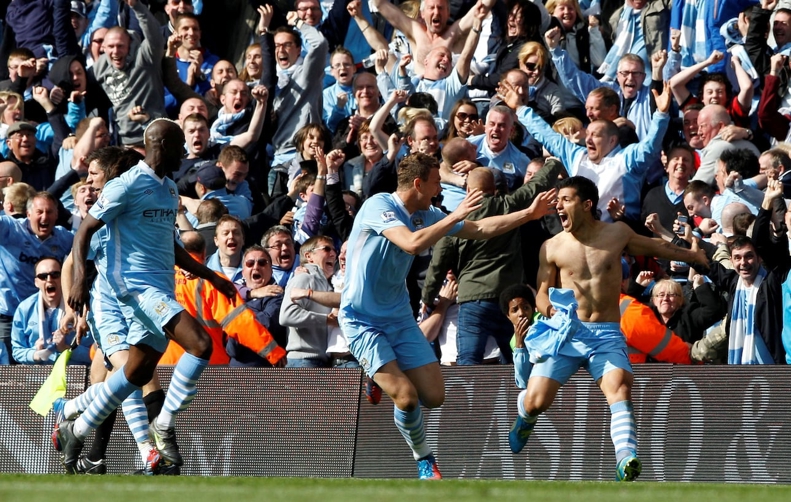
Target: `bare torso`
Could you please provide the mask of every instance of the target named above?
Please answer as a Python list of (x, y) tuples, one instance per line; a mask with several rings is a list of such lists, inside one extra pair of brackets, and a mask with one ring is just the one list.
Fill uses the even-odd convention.
[(622, 253), (629, 241), (631, 233), (625, 225), (604, 223), (596, 221), (594, 231), (588, 233), (584, 242), (571, 233), (562, 232), (545, 243), (547, 264), (558, 272), (555, 279), (550, 278), (550, 286), (572, 289), (579, 305), (577, 313), (581, 321), (590, 322), (620, 322), (619, 300), (622, 271), (620, 260)]
[(440, 34), (433, 34), (427, 31), (423, 24), (415, 22), (413, 30), (414, 40), (408, 39), (413, 53), (413, 59), (416, 74), (421, 75), (425, 72), (423, 62), (431, 50), (440, 47), (448, 47), (452, 52), (456, 53), (460, 51), (454, 50), (460, 33), (458, 22), (449, 26)]

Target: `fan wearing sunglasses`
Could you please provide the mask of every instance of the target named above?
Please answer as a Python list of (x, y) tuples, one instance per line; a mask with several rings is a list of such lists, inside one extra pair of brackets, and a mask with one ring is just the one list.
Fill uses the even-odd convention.
[[(74, 337), (74, 332), (65, 335), (59, 331), (59, 321), (64, 313), (64, 301), (61, 285), (61, 264), (56, 258), (41, 258), (35, 265), (34, 283), (38, 291), (21, 302), (14, 315), (11, 335), (13, 356), (19, 364), (53, 364), (61, 353), (68, 348)], [(86, 365), (90, 363), (90, 347), (93, 343), (92, 337), (87, 335), (82, 338), (79, 346), (73, 350), (68, 363)]]

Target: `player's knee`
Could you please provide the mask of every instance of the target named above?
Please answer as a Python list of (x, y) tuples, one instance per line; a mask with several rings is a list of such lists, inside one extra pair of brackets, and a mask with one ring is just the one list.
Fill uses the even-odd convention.
[(213, 349), (213, 345), (210, 337), (204, 333), (201, 334), (204, 336), (198, 336), (192, 346), (188, 352), (192, 355), (201, 359), (209, 360), (211, 356)]
[(544, 412), (549, 408), (552, 403), (552, 399), (545, 393), (536, 392), (538, 393), (528, 393), (524, 399), (524, 403), (525, 409), (530, 416), (535, 416)]
[(438, 393), (435, 395), (431, 395), (423, 396), (420, 400), (420, 404), (421, 404), (430, 409), (437, 408), (444, 404), (445, 394), (444, 395), (444, 388), (443, 391)]
[(403, 385), (396, 388), (394, 393), (390, 396), (397, 408), (404, 411), (413, 411), (420, 405), (420, 401), (416, 389), (410, 385)]

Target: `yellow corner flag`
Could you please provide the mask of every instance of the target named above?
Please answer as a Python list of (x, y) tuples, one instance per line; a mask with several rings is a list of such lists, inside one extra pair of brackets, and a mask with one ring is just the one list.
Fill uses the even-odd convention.
[(50, 411), (55, 400), (65, 396), (67, 386), (66, 369), (71, 353), (71, 349), (64, 350), (56, 361), (51, 372), (29, 405), (32, 410), (42, 416), (46, 416)]

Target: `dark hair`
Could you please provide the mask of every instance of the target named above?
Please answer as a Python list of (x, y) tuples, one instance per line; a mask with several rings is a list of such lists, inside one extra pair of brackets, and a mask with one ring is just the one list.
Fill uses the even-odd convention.
[(361, 198), (355, 191), (349, 190), (343, 190), (341, 195), (348, 195), (352, 197), (355, 201), (354, 206), (355, 214), (360, 208), (362, 203), (362, 199)]
[(536, 304), (535, 300), (535, 296), (531, 288), (522, 284), (516, 284), (508, 287), (502, 291), (499, 297), (499, 306), (504, 315), (508, 316), (508, 307), (511, 301), (516, 298), (524, 298), (529, 304), (535, 308)]
[(721, 84), (725, 86), (726, 97), (729, 102), (732, 96), (732, 87), (725, 73), (721, 72), (706, 72), (708, 73), (703, 73), (699, 85), (698, 97), (702, 100), (704, 87), (709, 82), (713, 82)]
[(744, 178), (749, 178), (758, 174), (759, 170), (758, 163), (758, 159), (754, 153), (747, 149), (725, 150), (720, 156), (720, 160), (725, 164), (726, 173), (737, 172)]
[(709, 197), (710, 200), (714, 195), (714, 191), (711, 185), (700, 180), (692, 180), (685, 189), (683, 193), (683, 197), (685, 197), (689, 194), (692, 194), (697, 200), (703, 196)]
[(134, 150), (113, 146), (110, 146), (101, 148), (90, 153), (85, 160), (85, 164), (90, 165), (91, 162), (97, 161), (98, 167), (104, 171), (106, 180), (113, 179), (126, 172), (143, 159), (143, 156)]
[(244, 235), (244, 225), (240, 218), (236, 216), (229, 214), (223, 214), (219, 219), (215, 228), (215, 237), (220, 227), (223, 223), (230, 222), (234, 223), (240, 227), (243, 237)]
[(290, 34), (294, 39), (296, 47), (302, 47), (302, 41), (301, 34), (295, 29), (290, 26), (281, 26), (274, 31), (273, 35), (273, 39), (277, 34), (284, 33)]
[(738, 235), (733, 238), (729, 243), (729, 253), (732, 254), (734, 250), (740, 249), (749, 246), (754, 250), (756, 250), (756, 246), (751, 238), (744, 235)]
[(60, 268), (61, 267), (62, 269), (62, 262), (57, 257), (53, 256), (43, 256), (36, 261), (34, 265), (34, 270), (36, 270), (39, 264), (44, 261), (47, 260), (51, 260), (57, 262)]
[(398, 181), (398, 189), (407, 189), (413, 186), (414, 180), (418, 178), (425, 182), (428, 181), (430, 171), (434, 168), (439, 169), (439, 163), (436, 158), (420, 152), (416, 152), (404, 157), (399, 164), (397, 173)]
[(308, 123), (296, 132), (293, 142), (298, 152), (302, 153), (302, 146), (307, 138), (311, 131), (318, 131), (323, 141), (323, 151), (325, 154), (329, 152), (332, 146), (332, 135), (328, 128), (324, 124), (318, 123)]
[(601, 100), (603, 107), (610, 108), (614, 107), (616, 109), (616, 113), (619, 114), (621, 105), (620, 98), (617, 93), (613, 90), (609, 88), (605, 87), (598, 87), (590, 92), (588, 95), (591, 96), (598, 96)]
[(592, 203), (591, 212), (593, 217), (598, 220), (600, 216), (598, 211), (599, 195), (598, 188), (593, 181), (583, 176), (571, 176), (573, 177), (566, 178), (558, 182), (557, 187), (558, 191), (564, 188), (573, 188), (582, 201), (590, 200)]
[(756, 216), (753, 214), (748, 212), (735, 215), (732, 224), (732, 228), (734, 236), (738, 236), (741, 235), (746, 236), (750, 225), (756, 220)]
[(426, 92), (415, 92), (408, 97), (405, 106), (412, 108), (424, 108), (429, 110), (433, 116), (437, 116), (438, 112), (438, 105), (436, 99), (430, 94)]
[(199, 19), (194, 13), (187, 12), (183, 12), (185, 13), (180, 13), (175, 19), (174, 28), (176, 28), (176, 30), (183, 19), (191, 19), (197, 22), (200, 28), (200, 24)]
[(508, 0), (506, 3), (506, 19), (514, 7), (520, 7), (522, 15), (521, 18), (522, 19), (520, 29), (526, 34), (522, 38), (534, 41), (540, 41), (541, 37), (539, 31), (541, 20), (541, 13), (539, 9), (534, 3), (529, 0)]
[(186, 123), (187, 121), (200, 122), (207, 126), (207, 129), (210, 125), (207, 118), (201, 114), (197, 113), (192, 113), (184, 118), (182, 121), (182, 124)]
[(457, 113), (462, 106), (470, 106), (476, 109), (476, 115), (478, 111), (477, 107), (473, 101), (467, 98), (463, 98), (455, 102), (453, 106), (449, 115), (450, 119), (448, 122), (447, 132), (445, 138), (445, 140), (453, 138), (458, 137), (458, 132), (455, 126), (455, 118)]

